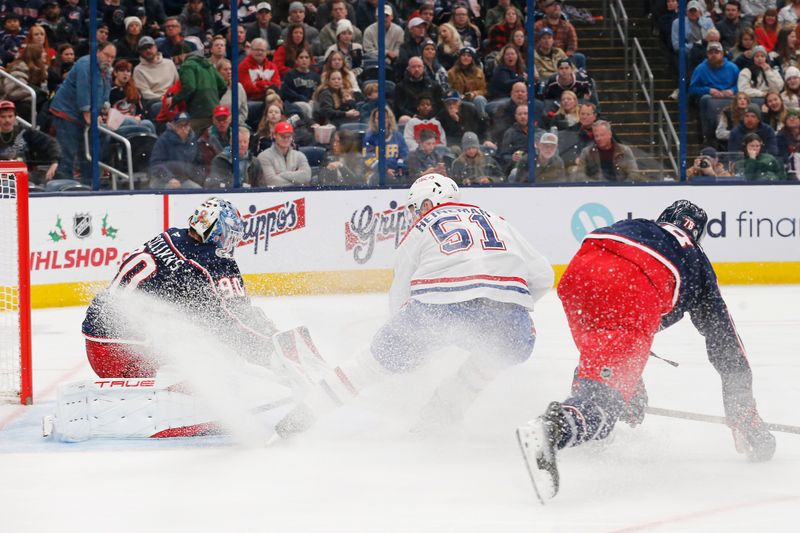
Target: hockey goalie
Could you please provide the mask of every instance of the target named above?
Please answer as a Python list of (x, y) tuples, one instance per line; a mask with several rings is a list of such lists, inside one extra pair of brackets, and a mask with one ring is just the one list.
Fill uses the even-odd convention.
[(280, 333), (261, 309), (252, 305), (245, 291), (243, 279), (233, 255), (243, 235), (244, 224), (238, 211), (229, 201), (213, 197), (204, 201), (189, 217), (187, 228), (171, 228), (159, 234), (126, 257), (108, 288), (93, 298), (82, 326), (88, 361), (98, 378), (60, 387), (55, 415), (44, 418), (43, 435), (70, 442), (99, 437), (120, 438), (181, 437), (226, 433), (230, 429), (222, 420), (234, 413), (239, 417), (293, 403), (315, 380), (314, 373), (326, 367), (304, 327)]

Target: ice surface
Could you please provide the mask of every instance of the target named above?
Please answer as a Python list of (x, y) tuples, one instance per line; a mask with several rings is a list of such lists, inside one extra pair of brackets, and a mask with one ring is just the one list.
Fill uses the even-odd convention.
[[(179, 532), (393, 532), (796, 531), (800, 505), (800, 435), (779, 434), (775, 458), (767, 464), (751, 464), (737, 454), (725, 426), (654, 417), (635, 430), (619, 425), (611, 442), (560, 453), (561, 493), (544, 508), (537, 503), (515, 443), (514, 428), (567, 393), (577, 355), (556, 296), (549, 293), (534, 315), (539, 336), (532, 360), (507, 372), (478, 399), (459, 431), (442, 435), (419, 435), (408, 432), (437, 381), (455, 368), (463, 353), (444, 350), (415, 375), (397, 377), (377, 387), (297, 439), (268, 447), (242, 446), (226, 438), (164, 441), (93, 441), (68, 445), (39, 438), (39, 418), (51, 410), (57, 383), (92, 377), (79, 332), (84, 309), (74, 308), (34, 311), (35, 407), (0, 406), (0, 532)], [(800, 286), (724, 287), (724, 292), (753, 366), (756, 396), (763, 417), (770, 422), (800, 425), (800, 363), (796, 354), (800, 339)], [(283, 330), (305, 323), (329, 361), (341, 361), (365, 346), (389, 313), (386, 294), (272, 298), (256, 300)], [(644, 372), (652, 405), (721, 415), (720, 380), (706, 358), (703, 341), (687, 319), (657, 336), (653, 351), (682, 363), (678, 369), (652, 359)]]

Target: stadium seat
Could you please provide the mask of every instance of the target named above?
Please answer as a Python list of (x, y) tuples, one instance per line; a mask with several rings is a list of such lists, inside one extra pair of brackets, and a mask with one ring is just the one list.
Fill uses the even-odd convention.
[(321, 166), (326, 154), (326, 149), (322, 147), (318, 146), (303, 146), (298, 148), (299, 151), (303, 153), (306, 157), (310, 166), (314, 169)]

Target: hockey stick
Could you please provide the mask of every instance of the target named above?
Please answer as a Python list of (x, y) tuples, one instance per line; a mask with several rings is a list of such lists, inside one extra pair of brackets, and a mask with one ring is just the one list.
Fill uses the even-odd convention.
[[(726, 418), (721, 416), (709, 415), (676, 410), (659, 408), (650, 406), (647, 406), (644, 411), (648, 414), (667, 417), (714, 423), (726, 425)], [(800, 434), (800, 427), (781, 424), (765, 423), (765, 426), (771, 431), (782, 432), (787, 433)]]
[(650, 351), (649, 356), (652, 357), (656, 358), (665, 362), (676, 368), (679, 366), (679, 363), (665, 358), (660, 356), (656, 354), (652, 351)]

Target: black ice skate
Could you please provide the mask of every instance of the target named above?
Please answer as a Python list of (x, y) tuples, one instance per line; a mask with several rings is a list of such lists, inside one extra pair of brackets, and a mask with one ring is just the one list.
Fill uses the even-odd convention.
[(536, 494), (542, 504), (556, 496), (559, 489), (559, 476), (556, 461), (556, 453), (555, 444), (560, 434), (563, 421), (562, 409), (560, 402), (551, 402), (544, 415), (537, 418), (516, 429), (518, 441)]

